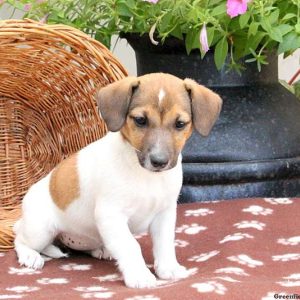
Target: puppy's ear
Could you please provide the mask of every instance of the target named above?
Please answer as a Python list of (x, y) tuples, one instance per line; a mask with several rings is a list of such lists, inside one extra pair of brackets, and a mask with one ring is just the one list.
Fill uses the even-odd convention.
[(209, 134), (220, 113), (222, 105), (222, 99), (215, 93), (209, 89), (203, 86), (198, 84), (194, 81), (190, 79), (185, 79), (184, 82), (186, 89), (188, 92), (191, 99), (192, 114), (193, 120), (193, 124), (195, 128), (201, 135), (206, 136)]
[(101, 88), (96, 95), (96, 99), (101, 115), (105, 122), (109, 130), (114, 132), (120, 130), (124, 123), (125, 122), (129, 107), (134, 89), (138, 87), (139, 83), (138, 79), (135, 77), (126, 77), (126, 78), (108, 85), (108, 86)]

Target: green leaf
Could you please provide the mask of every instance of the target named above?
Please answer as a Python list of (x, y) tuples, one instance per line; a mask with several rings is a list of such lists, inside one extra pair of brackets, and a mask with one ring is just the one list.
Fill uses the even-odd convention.
[(250, 18), (250, 14), (251, 13), (247, 12), (246, 13), (240, 16), (239, 19), (240, 28), (243, 29), (247, 24)]
[(297, 33), (300, 34), (300, 24), (296, 24), (295, 27)]
[(255, 36), (257, 32), (259, 25), (259, 23), (255, 22), (254, 22), (250, 24), (248, 32), (248, 37), (252, 36), (251, 35)]
[(283, 41), (281, 32), (279, 28), (277, 27), (273, 28), (272, 28), (271, 32), (269, 32), (270, 37), (274, 40), (279, 42), (280, 44)]
[(183, 35), (181, 29), (181, 27), (180, 26), (176, 26), (170, 34), (175, 37), (181, 40), (183, 39)]
[(290, 18), (295, 18), (298, 16), (296, 14), (292, 13), (287, 13), (282, 19), (282, 21), (292, 19)]
[(300, 36), (296, 34), (298, 33), (292, 32), (290, 32), (283, 37), (283, 41), (280, 44), (278, 50), (278, 54), (284, 53), (288, 51), (292, 51), (297, 49), (300, 48)]
[(277, 27), (280, 31), (282, 36), (286, 35), (286, 34), (292, 30), (293, 30), (293, 27), (287, 24), (282, 24)]
[(251, 39), (247, 39), (246, 44), (244, 50), (243, 56), (245, 56), (252, 52), (251, 51), (250, 49), (252, 49), (256, 50), (258, 46), (264, 37), (265, 37), (266, 33), (264, 32), (258, 31), (255, 36), (254, 35)]
[(211, 11), (210, 16), (215, 16), (220, 15), (226, 13), (226, 4), (225, 2), (217, 6)]
[(191, 51), (192, 50), (200, 47), (200, 42), (199, 38), (200, 32), (198, 31), (189, 31), (186, 36), (185, 42), (187, 53), (189, 54)]
[(130, 17), (132, 17), (132, 14), (128, 6), (126, 5), (128, 4), (122, 3), (118, 3), (118, 5), (116, 5), (116, 9), (117, 13), (121, 16)]
[(268, 20), (271, 25), (277, 22), (279, 17), (279, 9), (274, 10), (268, 17)]
[(214, 58), (215, 63), (218, 70), (220, 70), (224, 64), (225, 62), (228, 51), (228, 44), (226, 36), (224, 36), (216, 45), (215, 49)]

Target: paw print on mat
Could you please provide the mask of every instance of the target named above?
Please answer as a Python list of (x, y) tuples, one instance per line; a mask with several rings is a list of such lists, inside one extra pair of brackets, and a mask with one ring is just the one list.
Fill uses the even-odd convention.
[(300, 236), (296, 236), (288, 238), (284, 239), (286, 238), (281, 238), (277, 240), (277, 243), (285, 245), (289, 245), (293, 246), (300, 245)]
[(240, 276), (249, 276), (249, 274), (245, 272), (242, 268), (234, 267), (224, 267), (226, 268), (222, 268), (215, 270), (214, 274), (215, 273), (220, 274), (218, 273), (232, 274)]
[(93, 267), (89, 264), (82, 264), (70, 263), (68, 264), (64, 264), (60, 266), (60, 270), (61, 269), (65, 271), (86, 271), (91, 269)]
[(294, 202), (291, 199), (287, 198), (264, 198), (265, 201), (269, 203), (275, 205), (277, 205), (284, 204), (282, 205), (291, 204)]
[(231, 241), (237, 241), (247, 238), (251, 239), (254, 238), (252, 235), (245, 233), (234, 233), (236, 234), (228, 235), (227, 236), (222, 239), (224, 240), (219, 241), (220, 244)]
[(256, 205), (253, 205), (249, 206), (249, 207), (242, 210), (244, 212), (248, 212), (254, 215), (261, 215), (265, 216), (269, 215), (273, 213), (273, 210), (269, 208), (265, 208), (261, 206)]
[(207, 227), (199, 225), (200, 224), (194, 223), (193, 224), (187, 225), (183, 225), (180, 227), (176, 228), (176, 233), (184, 233), (190, 235), (198, 234), (198, 233), (207, 229)]
[(215, 211), (211, 210), (207, 208), (199, 208), (201, 209), (191, 210), (186, 210), (185, 212), (185, 216), (193, 216), (197, 217), (198, 216), (206, 216), (210, 214), (214, 214)]
[(300, 273), (294, 273), (296, 274), (292, 274), (286, 277), (283, 277), (284, 281), (278, 282), (276, 283), (278, 284), (285, 287), (300, 287)]
[(115, 293), (110, 291), (106, 288), (104, 288), (100, 286), (91, 286), (89, 287), (79, 287), (73, 288), (75, 291), (82, 292), (81, 297), (87, 299), (99, 299), (97, 298), (103, 299), (107, 299), (112, 297)]
[(213, 250), (215, 251), (211, 251), (207, 253), (203, 253), (199, 255), (193, 256), (187, 260), (190, 261), (201, 262), (206, 261), (211, 258), (219, 254), (221, 252), (217, 250)]
[(227, 290), (225, 286), (223, 284), (219, 283), (216, 281), (205, 281), (207, 282), (196, 283), (191, 285), (191, 287), (196, 288), (199, 293), (215, 293), (220, 295), (224, 295)]
[(300, 260), (300, 253), (287, 253), (289, 254), (277, 255), (272, 256), (272, 260), (275, 261), (280, 261), (284, 262), (296, 260)]
[(69, 283), (69, 280), (65, 278), (42, 278), (37, 280), (37, 282), (40, 284), (46, 285), (51, 284), (65, 284)]
[(35, 270), (30, 268), (26, 268), (24, 267), (18, 268), (10, 267), (8, 272), (9, 274), (20, 275), (33, 275), (40, 274), (43, 273), (39, 270)]
[(175, 241), (175, 247), (183, 248), (188, 246), (190, 243), (186, 241), (177, 239)]
[(252, 258), (245, 254), (239, 254), (241, 255), (227, 257), (228, 260), (239, 263), (240, 264), (245, 265), (251, 268), (253, 268), (258, 267), (263, 265), (263, 262), (261, 261), (252, 259)]
[(122, 278), (121, 274), (115, 273), (111, 274), (110, 274), (102, 276), (97, 277), (93, 277), (93, 279), (96, 279), (100, 281), (101, 282), (109, 282), (120, 281), (124, 279)]
[(265, 228), (266, 224), (255, 220), (250, 220), (252, 221), (242, 221), (238, 223), (235, 223), (233, 226), (239, 229), (244, 229), (251, 228), (256, 229), (261, 231), (262, 230)]
[(39, 287), (22, 286), (16, 286), (12, 287), (6, 288), (7, 291), (18, 293), (28, 293), (36, 291), (40, 289)]

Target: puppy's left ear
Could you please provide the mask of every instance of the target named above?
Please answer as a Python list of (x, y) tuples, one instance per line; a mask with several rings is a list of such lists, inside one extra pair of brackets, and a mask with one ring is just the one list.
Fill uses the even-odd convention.
[(137, 77), (127, 77), (121, 80), (110, 84), (102, 88), (98, 91), (96, 95), (96, 99), (101, 115), (105, 122), (107, 126), (109, 131), (115, 132), (121, 129), (125, 122), (129, 107), (134, 90), (138, 87), (139, 81)]
[(215, 93), (209, 89), (197, 83), (193, 80), (189, 79), (184, 80), (185, 87), (188, 92), (191, 99), (192, 115), (193, 120), (193, 124), (196, 130), (203, 136), (207, 136), (210, 132), (220, 113), (222, 105), (222, 99)]

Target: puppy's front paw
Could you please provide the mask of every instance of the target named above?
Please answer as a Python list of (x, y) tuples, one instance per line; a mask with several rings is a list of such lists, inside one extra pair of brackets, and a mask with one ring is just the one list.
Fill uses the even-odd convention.
[(27, 249), (29, 250), (25, 250), (20, 253), (18, 253), (19, 257), (19, 259), (18, 260), (20, 265), (23, 266), (34, 269), (41, 269), (44, 265), (44, 260), (41, 255), (37, 252), (31, 249)]
[(155, 267), (156, 274), (157, 274), (160, 279), (168, 280), (172, 280), (185, 278), (188, 277), (188, 273), (185, 267), (180, 265), (181, 264), (173, 264), (175, 265), (167, 266), (168, 265), (163, 266), (159, 266)]
[(125, 283), (127, 287), (134, 288), (152, 288), (156, 286), (156, 282), (157, 282), (156, 278), (151, 272), (148, 268), (143, 268), (139, 270), (134, 269), (127, 271), (123, 274)]

